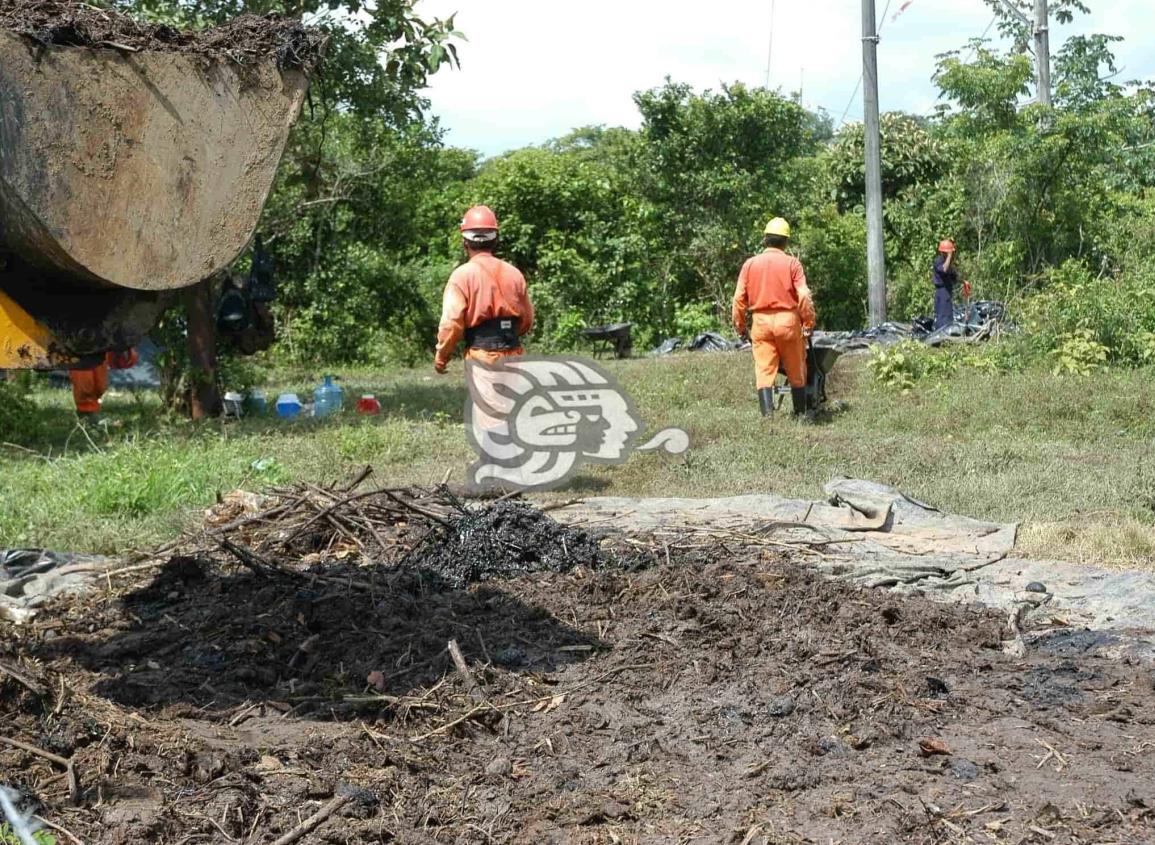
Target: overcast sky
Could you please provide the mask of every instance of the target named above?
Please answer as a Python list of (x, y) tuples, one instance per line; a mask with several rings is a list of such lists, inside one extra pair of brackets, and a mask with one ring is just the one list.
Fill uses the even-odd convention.
[[(485, 0), (419, 0), (418, 11), (426, 17), (445, 17), (457, 11), (456, 25), (469, 40), (460, 45), (462, 69), (437, 73), (429, 92), (433, 113), (441, 119), (449, 144), (477, 149), (488, 155), (558, 137), (578, 126), (597, 124), (637, 127), (638, 117), (630, 96), (636, 91), (661, 85), (666, 75), (700, 89), (734, 81), (763, 85), (770, 53), (770, 85), (791, 94), (801, 88), (807, 108), (824, 107), (837, 123), (862, 119), (861, 93), (852, 96), (861, 71), (861, 21), (859, 0), (715, 0), (680, 4), (650, 0)], [(915, 0), (895, 19), (905, 0), (893, 0), (884, 18), (885, 0), (876, 0), (882, 27), (879, 51), (881, 109), (928, 113), (935, 105), (936, 91), (930, 80), (937, 54), (961, 47), (987, 30), (996, 38), (990, 10), (981, 0)], [(1155, 77), (1155, 4), (1150, 0), (1087, 0), (1094, 13), (1051, 32), (1054, 51), (1071, 32), (1098, 32), (1128, 36), (1117, 48), (1123, 79)]]

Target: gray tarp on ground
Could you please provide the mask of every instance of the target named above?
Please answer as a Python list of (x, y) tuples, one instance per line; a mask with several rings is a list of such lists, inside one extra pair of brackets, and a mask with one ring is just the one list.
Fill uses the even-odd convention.
[[(827, 502), (786, 499), (769, 494), (710, 499), (655, 498), (651, 499), (595, 498), (552, 513), (562, 521), (637, 533), (731, 532), (751, 538), (801, 546), (803, 560), (828, 576), (866, 587), (882, 587), (901, 592), (920, 591), (937, 600), (979, 603), (1008, 610), (1028, 599), (1039, 606), (1032, 617), (1103, 630), (1155, 629), (1155, 575), (1136, 572), (1117, 572), (1058, 562), (1028, 561), (1012, 557), (1017, 525), (986, 522), (948, 514), (910, 498), (891, 487), (861, 480), (838, 479), (826, 485)], [(1047, 593), (1027, 593), (1027, 585), (1041, 581)]]
[(0, 550), (0, 616), (19, 623), (26, 621), (34, 615), (39, 607), (50, 598), (57, 595), (82, 592), (118, 564), (115, 558), (55, 553), (39, 549), (16, 550)]

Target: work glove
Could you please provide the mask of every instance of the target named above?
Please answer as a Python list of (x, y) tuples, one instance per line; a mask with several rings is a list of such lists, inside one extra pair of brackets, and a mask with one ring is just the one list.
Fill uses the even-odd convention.
[(138, 363), (139, 357), (135, 349), (129, 349), (115, 352), (111, 355), (110, 365), (112, 369), (122, 370), (131, 369)]
[(800, 294), (799, 301), (798, 312), (802, 325), (805, 330), (812, 331), (816, 324), (816, 312), (813, 300), (808, 290)]

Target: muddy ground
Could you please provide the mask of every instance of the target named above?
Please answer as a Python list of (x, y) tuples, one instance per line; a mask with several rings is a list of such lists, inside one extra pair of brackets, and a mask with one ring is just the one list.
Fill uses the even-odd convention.
[[(39, 803), (37, 813), (86, 843), (434, 843), (1056, 843), (1155, 843), (1155, 692), (1151, 667), (1100, 658), (1080, 632), (1048, 634), (1017, 659), (1002, 653), (1005, 619), (991, 612), (857, 590), (817, 579), (784, 552), (722, 544), (657, 546), (644, 539), (603, 543), (609, 550), (568, 571), (530, 571), (463, 586), (414, 562), (415, 541), (403, 546), (405, 566), (367, 565), (353, 548), (328, 548), (276, 569), (224, 552), (175, 558), (163, 567), (117, 575), (102, 593), (58, 602), (29, 626), (0, 628), (0, 661), (21, 678), (0, 671), (0, 734), (75, 763), (76, 804), (60, 763), (0, 744), (0, 779)], [(455, 669), (446, 647), (456, 640), (472, 678)]]

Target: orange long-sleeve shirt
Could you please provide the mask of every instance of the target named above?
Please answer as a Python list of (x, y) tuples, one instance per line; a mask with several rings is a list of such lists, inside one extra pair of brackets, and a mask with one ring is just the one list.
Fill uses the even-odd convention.
[(733, 300), (732, 318), (734, 327), (739, 335), (745, 335), (747, 330), (747, 311), (759, 312), (788, 310), (797, 312), (806, 328), (812, 328), (817, 321), (812, 298), (801, 262), (779, 249), (771, 248), (745, 261), (739, 276)]
[(466, 329), (498, 317), (518, 317), (518, 335), (525, 335), (531, 331), (534, 323), (534, 310), (523, 274), (516, 267), (488, 253), (477, 253), (466, 263), (457, 268), (450, 277), (444, 292), (442, 313), (439, 327), (435, 363), (441, 367), (447, 365)]

